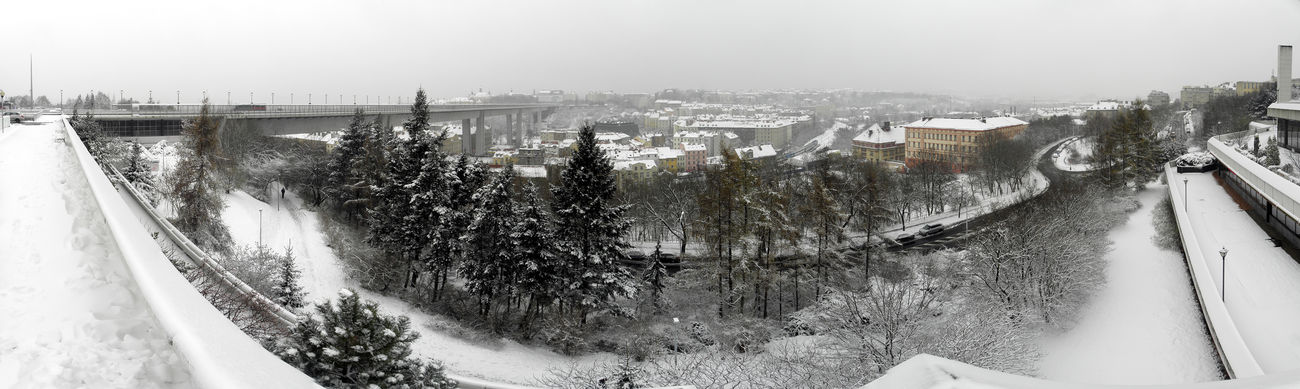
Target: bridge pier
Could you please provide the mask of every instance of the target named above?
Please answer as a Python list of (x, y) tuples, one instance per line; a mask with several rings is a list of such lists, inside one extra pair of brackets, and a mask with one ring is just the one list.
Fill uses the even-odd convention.
[(473, 155), (475, 148), (475, 140), (471, 132), (472, 128), (472, 120), (467, 118), (461, 120), (461, 124), (462, 132), (461, 136), (462, 148), (462, 154), (469, 155)]
[(485, 127), (485, 114), (480, 111), (478, 116), (476, 119), (475, 147), (473, 155), (478, 156), (482, 156), (486, 154), (491, 142), (491, 137), (489, 132)]

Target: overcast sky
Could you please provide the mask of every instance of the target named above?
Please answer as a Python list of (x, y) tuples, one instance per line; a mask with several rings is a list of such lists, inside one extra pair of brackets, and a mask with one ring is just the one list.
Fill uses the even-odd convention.
[(308, 92), (316, 104), (329, 92), (331, 104), (341, 95), (410, 96), (419, 85), (438, 97), (463, 96), (479, 87), (494, 92), (545, 90), (651, 92), (671, 87), (736, 90), (845, 88), (942, 93), (962, 96), (1055, 99), (1128, 98), (1158, 88), (1175, 94), (1181, 85), (1267, 79), (1276, 67), (1276, 45), (1300, 43), (1300, 0), (1208, 1), (1168, 0), (830, 1), (540, 1), (130, 1), (9, 0), (1, 7), (0, 88), (10, 95), (28, 94), (27, 53), (35, 57), (35, 94), (51, 96), (98, 90), (144, 99), (149, 89), (159, 101), (197, 100), (204, 89), (220, 104), (230, 90), (236, 103), (248, 102), (250, 90), (258, 102), (267, 102), (274, 90), (277, 103), (306, 102)]

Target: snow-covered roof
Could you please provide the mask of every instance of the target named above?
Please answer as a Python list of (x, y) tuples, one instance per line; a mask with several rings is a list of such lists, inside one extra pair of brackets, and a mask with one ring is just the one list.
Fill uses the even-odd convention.
[(985, 131), (1012, 126), (1021, 125), (1027, 125), (1028, 123), (1022, 120), (1011, 117), (987, 117), (989, 118), (967, 119), (933, 118), (923, 119), (904, 125), (907, 128), (921, 128), (944, 129), (975, 131)]
[(707, 146), (701, 144), (687, 143), (683, 143), (681, 146), (683, 150), (688, 152), (693, 151), (707, 151)]
[(654, 169), (657, 165), (654, 160), (615, 160), (613, 162), (615, 170), (629, 170), (650, 169)]
[(735, 153), (742, 158), (747, 159), (771, 157), (775, 156), (777, 153), (776, 149), (771, 145), (761, 145), (735, 149)]
[(677, 158), (684, 155), (684, 151), (667, 147), (658, 147), (654, 149), (657, 159), (672, 159)]
[(852, 140), (855, 142), (860, 142), (875, 143), (879, 144), (888, 143), (904, 144), (906, 141), (906, 128), (892, 125), (889, 131), (885, 131), (877, 124), (873, 124), (872, 126), (858, 135)]

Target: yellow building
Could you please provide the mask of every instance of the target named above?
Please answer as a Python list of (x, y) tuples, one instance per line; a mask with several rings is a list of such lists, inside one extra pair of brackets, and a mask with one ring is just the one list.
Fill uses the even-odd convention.
[(993, 117), (989, 118), (960, 119), (926, 118), (904, 125), (906, 131), (905, 162), (908, 167), (914, 167), (923, 162), (937, 162), (956, 172), (966, 171), (975, 164), (981, 152), (987, 147), (998, 141), (1012, 138), (1019, 134), (1026, 128), (1028, 123), (1012, 117)]
[(889, 122), (884, 122), (884, 127), (876, 123), (853, 139), (853, 156), (860, 159), (876, 162), (884, 162), (888, 161), (903, 162), (905, 157), (906, 131), (905, 127), (891, 127)]
[(648, 182), (653, 176), (657, 169), (656, 161), (651, 160), (636, 160), (634, 161), (614, 161), (614, 169), (618, 190), (623, 191), (628, 185)]

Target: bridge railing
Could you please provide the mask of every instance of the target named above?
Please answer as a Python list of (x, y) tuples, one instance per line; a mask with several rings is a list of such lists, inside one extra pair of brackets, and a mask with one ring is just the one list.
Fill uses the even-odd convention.
[(266, 350), (243, 332), (203, 297), (163, 254), (149, 232), (144, 229), (90, 154), (67, 120), (58, 121), (60, 138), (68, 144), (99, 208), (113, 240), (131, 277), (163, 331), (167, 333), (175, 350), (188, 364), (192, 382), (201, 388), (247, 388), (256, 387), (299, 388), (318, 387), (312, 379)]

